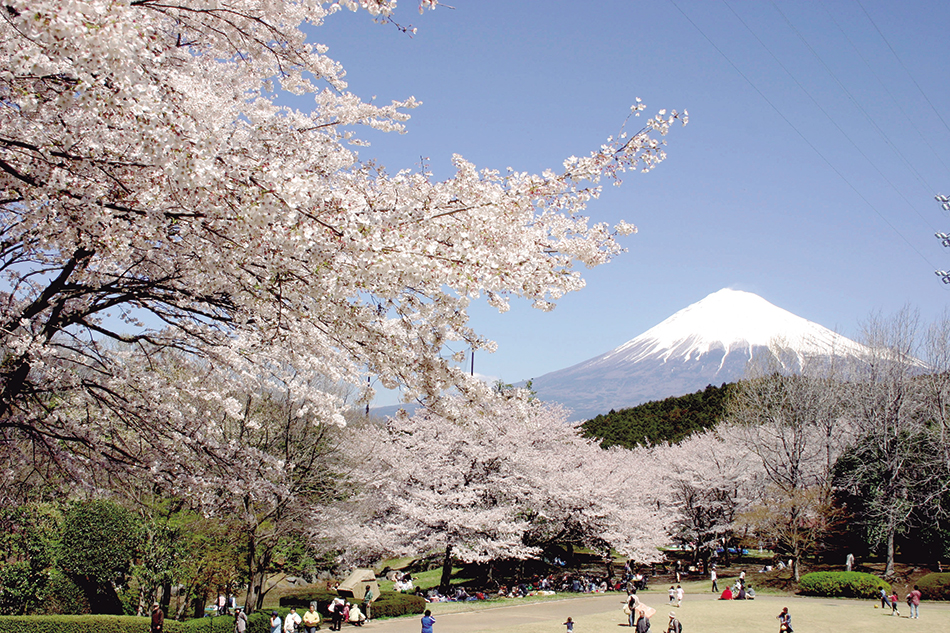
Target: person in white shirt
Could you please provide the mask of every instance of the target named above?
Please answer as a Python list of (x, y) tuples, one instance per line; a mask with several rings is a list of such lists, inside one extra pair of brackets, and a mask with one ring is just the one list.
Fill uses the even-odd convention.
[(299, 627), (302, 621), (301, 617), (297, 612), (295, 607), (291, 607), (291, 609), (284, 621), (283, 627), (284, 633), (295, 633)]

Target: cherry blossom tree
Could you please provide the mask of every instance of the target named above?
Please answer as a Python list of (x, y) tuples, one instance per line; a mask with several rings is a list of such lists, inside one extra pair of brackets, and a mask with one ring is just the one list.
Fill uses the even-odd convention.
[(366, 472), (368, 494), (356, 505), (364, 510), (346, 517), (338, 514), (332, 523), (343, 533), (347, 548), (375, 555), (386, 553), (405, 555), (439, 552), (443, 555), (442, 590), (448, 589), (452, 559), (484, 563), (498, 559), (522, 559), (539, 554), (543, 545), (560, 540), (594, 546), (611, 546), (648, 561), (657, 558), (657, 547), (665, 541), (664, 522), (657, 517), (656, 500), (647, 481), (641, 486), (630, 483), (634, 469), (645, 466), (624, 449), (603, 450), (580, 437), (576, 426), (568, 423), (565, 410), (531, 399), (526, 392), (513, 390), (492, 405), (472, 406), (460, 398), (452, 399), (453, 417), (443, 417), (426, 410), (393, 419), (379, 435), (366, 437), (376, 469)]
[[(385, 387), (403, 386), (405, 398), (432, 401), (452, 386), (468, 393), (480, 387), (457, 366), (449, 345), (490, 349), (493, 345), (469, 328), (466, 307), (481, 296), (502, 311), (517, 296), (543, 309), (584, 284), (575, 265), (597, 266), (621, 252), (616, 236), (634, 231), (630, 224), (591, 223), (583, 214), (602, 178), (618, 178), (626, 169), (650, 169), (665, 157), (660, 137), (686, 113), (660, 111), (636, 131), (621, 131), (587, 156), (568, 158), (560, 169), (537, 175), (477, 168), (459, 155), (452, 158), (456, 174), (438, 182), (427, 171), (390, 173), (357, 155), (360, 127), (402, 132), (415, 98), (376, 106), (346, 91), (343, 68), (318, 43), (308, 42), (301, 24), (323, 27), (340, 8), (363, 9), (384, 22), (392, 14), (395, 0), (325, 2), (165, 0), (78, 0), (67, 7), (52, 0), (4, 0), (0, 17), (0, 324), (0, 428), (8, 442), (54, 454), (58, 464), (72, 453), (115, 463), (147, 463), (148, 453), (130, 449), (128, 434), (154, 434), (180, 419), (154, 404), (175, 389), (154, 376), (154, 363), (163, 350), (177, 350), (229, 375), (319, 376), (360, 385), (368, 371)], [(320, 390), (307, 395), (313, 416), (336, 421), (347, 402)], [(303, 111), (279, 104), (284, 93), (309, 96), (313, 106)]]
[(658, 445), (654, 450), (658, 472), (668, 486), (668, 496), (664, 501), (672, 513), (671, 534), (676, 543), (693, 546), (694, 561), (706, 566), (721, 544), (729, 542), (736, 530), (736, 520), (741, 513), (748, 510), (758, 496), (755, 491), (762, 482), (761, 468), (753, 454), (732, 437), (732, 430), (726, 427), (691, 436), (678, 444)]
[(276, 384), (266, 391), (257, 391), (257, 380), (251, 380), (249, 388), (239, 395), (243, 406), (239, 416), (229, 414), (226, 403), (211, 400), (200, 403), (202, 424), (195, 429), (205, 437), (190, 447), (188, 467), (173, 461), (163, 470), (152, 469), (152, 477), (161, 477), (165, 488), (186, 496), (196, 510), (225, 524), (234, 540), (232, 546), (241, 559), (238, 568), (247, 576), (248, 586), (245, 604), (249, 611), (261, 608), (272, 574), (295, 574), (301, 571), (294, 561), (320, 545), (308, 537), (323, 520), (322, 511), (325, 506), (347, 495), (350, 488), (348, 472), (351, 466), (345, 446), (346, 440), (338, 425), (324, 420), (309, 405), (306, 393), (319, 387), (311, 383), (286, 384), (279, 391)]

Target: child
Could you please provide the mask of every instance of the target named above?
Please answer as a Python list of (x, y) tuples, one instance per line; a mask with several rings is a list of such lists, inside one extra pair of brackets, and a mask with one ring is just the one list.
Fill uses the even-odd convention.
[(794, 633), (791, 625), (791, 617), (786, 606), (781, 613), (777, 617), (780, 622), (780, 633)]
[(671, 585), (668, 592), (669, 596), (669, 603), (670, 605), (674, 604), (674, 603), (676, 599), (676, 592), (675, 587)]
[(574, 624), (572, 618), (568, 617), (565, 623), (562, 624), (566, 626), (566, 633), (573, 633), (573, 628)]
[(676, 592), (676, 606), (679, 607), (681, 606), (684, 596), (684, 591), (681, 585), (677, 585)]
[(892, 615), (896, 615), (900, 618), (900, 614), (898, 608), (898, 596), (896, 591), (890, 596), (890, 601), (892, 609)]

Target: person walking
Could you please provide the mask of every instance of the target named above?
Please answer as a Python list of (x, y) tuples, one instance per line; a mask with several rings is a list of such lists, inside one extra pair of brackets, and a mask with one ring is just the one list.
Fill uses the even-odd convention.
[(636, 616), (636, 611), (640, 601), (635, 591), (630, 593), (624, 607), (624, 611), (628, 616), (628, 625), (631, 629), (635, 626)]
[(788, 611), (788, 607), (784, 607), (781, 613), (777, 617), (780, 623), (780, 633), (793, 633), (791, 622), (791, 617)]
[(316, 633), (316, 631), (320, 630), (321, 617), (317, 609), (317, 602), (311, 602), (308, 611), (304, 613), (302, 620), (305, 629), (305, 633)]
[(717, 579), (717, 573), (714, 565), (710, 570), (710, 575), (712, 583), (711, 592), (718, 592)]
[(344, 602), (341, 597), (336, 597), (330, 606), (332, 622), (331, 623), (331, 630), (340, 631), (342, 626), (343, 618)]
[(281, 626), (282, 622), (277, 611), (272, 611), (270, 621), (270, 633), (281, 633)]
[(676, 612), (670, 612), (669, 614), (670, 620), (667, 631), (667, 633), (682, 633), (682, 626), (676, 617)]
[(150, 633), (162, 633), (163, 629), (164, 613), (161, 609), (159, 603), (155, 602), (152, 607), (150, 629)]
[(637, 620), (636, 625), (636, 633), (649, 633), (650, 629), (650, 622), (648, 617), (641, 611)]
[(681, 607), (682, 602), (684, 598), (684, 590), (681, 585), (677, 585), (676, 592), (675, 591), (676, 599), (676, 606)]
[(234, 633), (245, 633), (248, 625), (248, 618), (242, 606), (235, 606), (235, 620)]
[(424, 615), (421, 621), (422, 628), (421, 629), (421, 633), (433, 633), (433, 626), (436, 620), (431, 614), (431, 611), (427, 609), (424, 613)]
[(297, 612), (295, 607), (291, 607), (290, 611), (285, 619), (283, 629), (285, 633), (296, 633), (302, 622), (302, 618)]
[(573, 633), (573, 629), (574, 623), (571, 617), (568, 617), (566, 621), (563, 625), (566, 626), (566, 633)]
[(919, 619), (919, 606), (922, 594), (917, 585), (914, 585), (913, 590), (908, 594), (907, 599), (909, 610), (909, 617), (912, 619)]

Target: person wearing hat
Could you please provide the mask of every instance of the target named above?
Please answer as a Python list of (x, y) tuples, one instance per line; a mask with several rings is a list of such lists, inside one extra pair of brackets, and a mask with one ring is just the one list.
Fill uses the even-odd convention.
[(162, 633), (163, 630), (164, 614), (159, 605), (157, 602), (152, 605), (150, 633)]
[(270, 625), (270, 633), (281, 633), (281, 626), (282, 622), (277, 611), (276, 610), (271, 612)]
[(676, 613), (674, 611), (669, 613), (670, 620), (667, 633), (682, 633), (682, 626), (676, 617)]
[(235, 622), (234, 633), (245, 633), (248, 625), (248, 619), (246, 614), (244, 611), (242, 606), (235, 606)]

